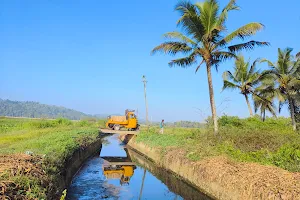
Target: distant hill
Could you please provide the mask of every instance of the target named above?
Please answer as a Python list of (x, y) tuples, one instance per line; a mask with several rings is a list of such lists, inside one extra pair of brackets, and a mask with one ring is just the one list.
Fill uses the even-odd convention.
[(67, 118), (73, 120), (77, 120), (85, 118), (95, 117), (96, 116), (85, 114), (85, 113), (63, 107), (43, 104), (37, 103), (39, 102), (25, 101), (16, 101), (6, 100), (0, 99), (0, 116), (22, 117), (39, 118), (56, 118), (60, 117)]

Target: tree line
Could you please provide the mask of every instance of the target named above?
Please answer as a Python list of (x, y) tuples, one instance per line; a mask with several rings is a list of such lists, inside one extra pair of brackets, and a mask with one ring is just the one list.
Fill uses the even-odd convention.
[[(155, 47), (151, 52), (153, 54), (157, 52), (173, 55), (181, 54), (183, 57), (171, 60), (168, 65), (171, 67), (178, 66), (183, 68), (187, 68), (196, 65), (196, 73), (204, 63), (206, 68), (210, 102), (215, 135), (218, 133), (218, 124), (211, 71), (213, 67), (217, 70), (221, 63), (230, 59), (235, 59), (234, 72), (228, 71), (223, 73), (224, 84), (223, 89), (239, 89), (241, 94), (244, 95), (251, 117), (253, 114), (249, 98), (250, 94), (254, 101), (254, 111), (260, 110), (263, 121), (267, 110), (276, 116), (274, 101), (275, 97), (279, 103), (279, 112), (284, 104), (288, 104), (294, 131), (296, 128), (296, 113), (300, 112), (300, 108), (297, 104), (299, 97), (299, 60), (300, 54), (292, 55), (292, 49), (288, 48), (283, 50), (278, 49), (278, 60), (274, 63), (266, 59), (257, 59), (252, 63), (246, 62), (240, 53), (244, 50), (252, 50), (257, 47), (269, 46), (269, 43), (264, 41), (244, 41), (264, 28), (263, 24), (256, 22), (249, 23), (236, 29), (228, 34), (226, 23), (228, 20), (228, 14), (232, 11), (240, 10), (240, 7), (236, 4), (236, 0), (230, 0), (228, 4), (221, 10), (218, 0), (206, 0), (203, 2), (192, 3), (188, 1), (181, 1), (175, 6), (175, 10), (179, 12), (180, 16), (177, 22), (177, 26), (181, 28), (181, 31), (175, 31), (164, 34), (164, 37), (170, 40)], [(267, 62), (271, 69), (261, 72), (255, 68), (256, 63)], [(233, 44), (237, 40), (242, 40), (241, 43)]]
[(86, 118), (90, 118), (94, 116), (92, 116), (75, 110), (69, 109), (63, 107), (41, 104), (37, 102), (27, 101), (23, 102), (21, 101), (17, 101), (5, 100), (0, 99), (0, 116), (22, 117), (37, 118), (58, 118), (60, 117), (69, 119), (74, 120), (78, 120)]

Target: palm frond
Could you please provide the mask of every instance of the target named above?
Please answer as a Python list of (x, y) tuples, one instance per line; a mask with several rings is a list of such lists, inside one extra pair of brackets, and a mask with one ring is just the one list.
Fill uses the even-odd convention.
[(163, 37), (173, 39), (177, 39), (181, 41), (179, 42), (188, 43), (192, 45), (196, 45), (197, 43), (193, 41), (193, 40), (181, 33), (179, 32), (175, 31), (173, 32), (169, 32), (164, 34)]
[(226, 72), (223, 72), (222, 76), (223, 80), (231, 80), (235, 82), (236, 83), (240, 82), (236, 79), (236, 77), (231, 73), (233, 72), (228, 71), (224, 71)]
[(264, 25), (260, 23), (252, 22), (254, 23), (250, 23), (243, 26), (234, 31), (225, 37), (224, 38), (223, 40), (227, 43), (231, 42), (233, 39), (238, 38), (243, 40), (247, 37), (255, 35), (256, 33), (264, 28)]
[(290, 69), (288, 72), (288, 74), (290, 74), (299, 73), (300, 71), (300, 59), (295, 60), (297, 61), (292, 62)]
[(218, 15), (219, 7), (218, 2), (215, 0), (208, 0), (210, 1), (205, 1), (202, 3), (195, 3), (195, 7), (197, 7), (200, 13), (199, 18), (203, 27), (204, 28), (206, 37), (212, 37), (212, 35), (211, 34), (216, 27), (218, 19)]
[(198, 42), (201, 41), (202, 38), (205, 33), (205, 30), (200, 20), (199, 16), (199, 12), (196, 7), (195, 5), (188, 1), (181, 1), (176, 5), (175, 10), (179, 12), (181, 16), (179, 20), (177, 22), (177, 26), (181, 26), (188, 35), (192, 35)]
[(234, 10), (239, 10), (240, 8), (240, 7), (236, 5), (236, 0), (230, 0), (230, 1), (225, 7), (222, 11), (219, 17), (219, 23), (220, 25), (225, 24), (223, 23), (227, 20), (228, 14), (228, 12)]
[(299, 90), (300, 88), (300, 80), (295, 78), (294, 78), (290, 80), (288, 84), (288, 86), (290, 89), (291, 90)]
[(283, 49), (278, 48), (278, 58), (277, 65), (280, 72), (280, 73), (284, 74), (288, 74), (287, 73), (292, 64), (292, 56), (291, 54), (293, 50), (292, 48), (286, 48), (282, 50)]
[(248, 73), (250, 75), (254, 73), (256, 68), (256, 64), (259, 62), (260, 62), (261, 59), (259, 58), (257, 58), (252, 64)]
[(222, 91), (226, 89), (240, 89), (240, 86), (229, 81), (225, 80), (223, 82), (223, 86)]
[(212, 66), (215, 66), (217, 71), (218, 71), (218, 64), (232, 58), (237, 58), (237, 56), (233, 53), (229, 52), (225, 52), (226, 51), (222, 52), (213, 52), (211, 56), (212, 56), (211, 63)]
[(206, 60), (202, 60), (201, 62), (197, 67), (195, 71), (195, 75), (197, 73), (201, 66), (205, 61)]
[(177, 65), (178, 66), (184, 68), (191, 66), (196, 63), (196, 55), (193, 51), (193, 53), (187, 57), (176, 59), (175, 59), (168, 63), (170, 67), (173, 67)]
[(276, 113), (275, 109), (276, 109), (274, 104), (272, 102), (271, 104), (267, 104), (266, 107), (267, 110), (275, 117), (276, 117)]
[(276, 68), (276, 65), (270, 61), (264, 58), (264, 59), (261, 60), (260, 63), (267, 62), (268, 66), (275, 68)]
[(255, 49), (253, 48), (257, 46), (260, 47), (265, 46), (269, 46), (269, 43), (267, 42), (250, 41), (250, 42), (243, 43), (241, 44), (233, 45), (228, 47), (229, 51), (235, 53), (245, 49), (246, 50), (250, 50)]
[(213, 52), (212, 54), (212, 58), (215, 60), (217, 60), (226, 61), (227, 59), (236, 58), (238, 57), (233, 53), (231, 52), (219, 51), (217, 52)]
[[(252, 81), (251, 79), (252, 86), (255, 86), (261, 83), (263, 83), (263, 85), (261, 86), (265, 87), (265, 85), (271, 86), (270, 85), (274, 86), (273, 85), (275, 80), (274, 75), (275, 72), (272, 70), (266, 70), (261, 73), (258, 73), (254, 74), (254, 77)], [(248, 78), (250, 78), (249, 76)]]
[(296, 58), (300, 58), (300, 53), (299, 51), (296, 55)]
[(157, 52), (162, 52), (166, 54), (169, 54), (174, 55), (178, 53), (188, 53), (192, 51), (192, 48), (185, 43), (179, 42), (166, 42), (154, 48), (151, 52), (151, 54), (155, 54)]

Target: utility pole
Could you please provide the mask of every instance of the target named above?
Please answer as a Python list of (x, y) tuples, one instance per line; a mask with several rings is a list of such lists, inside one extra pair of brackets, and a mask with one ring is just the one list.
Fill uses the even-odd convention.
[(146, 84), (147, 82), (146, 77), (144, 74), (142, 78), (144, 80), (142, 81), (144, 84), (144, 96), (145, 100), (146, 112), (146, 123), (148, 127), (149, 130), (149, 126), (148, 113), (148, 106), (146, 94)]

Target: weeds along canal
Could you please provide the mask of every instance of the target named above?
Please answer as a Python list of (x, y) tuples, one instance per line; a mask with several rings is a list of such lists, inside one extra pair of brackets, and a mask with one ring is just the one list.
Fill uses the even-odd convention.
[(139, 154), (129, 149), (119, 140), (117, 134), (106, 138), (103, 142), (100, 154), (87, 160), (80, 170), (74, 177), (68, 191), (67, 199), (73, 200), (78, 199), (149, 199), (178, 199), (211, 199), (181, 180), (180, 180), (172, 174), (154, 164)]

